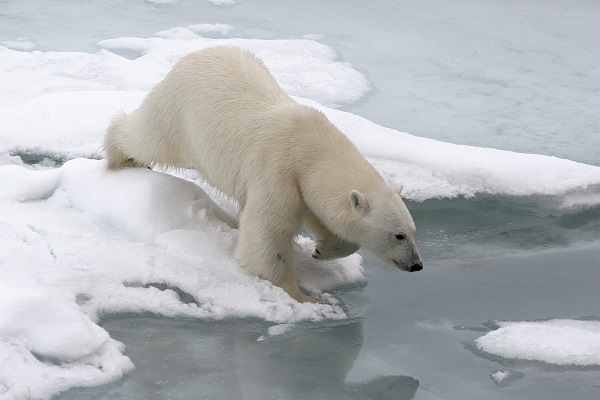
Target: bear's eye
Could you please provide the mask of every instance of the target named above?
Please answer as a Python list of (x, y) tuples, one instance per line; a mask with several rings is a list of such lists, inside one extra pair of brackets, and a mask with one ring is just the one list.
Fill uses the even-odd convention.
[(397, 234), (396, 236), (395, 234), (395, 238), (398, 240), (403, 240), (407, 237), (403, 234)]

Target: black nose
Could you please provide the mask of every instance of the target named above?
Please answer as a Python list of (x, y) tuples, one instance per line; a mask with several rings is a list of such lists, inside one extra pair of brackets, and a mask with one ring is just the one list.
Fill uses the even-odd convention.
[(412, 272), (419, 271), (423, 269), (423, 265), (420, 261), (419, 263), (417, 263), (412, 266), (411, 265), (410, 272)]

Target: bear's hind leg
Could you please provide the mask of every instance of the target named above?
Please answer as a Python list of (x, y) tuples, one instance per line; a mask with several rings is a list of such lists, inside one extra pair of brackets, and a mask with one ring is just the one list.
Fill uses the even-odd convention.
[(360, 246), (342, 239), (329, 230), (310, 210), (305, 217), (304, 223), (307, 229), (315, 235), (317, 243), (312, 253), (313, 258), (321, 260), (327, 260), (349, 256), (359, 250)]
[[(300, 208), (292, 191), (267, 194), (267, 190), (262, 193), (248, 196), (248, 200), (240, 218), (240, 236), (236, 252), (236, 257), (242, 266), (250, 273), (267, 280), (286, 291), (289, 296), (300, 302), (317, 302), (317, 300), (303, 293), (298, 287), (295, 275), (294, 266), (293, 240), (298, 231), (300, 224)], [(272, 200), (262, 197), (263, 193)]]
[(111, 122), (107, 130), (104, 146), (107, 162), (107, 168), (111, 170), (115, 170), (128, 167), (141, 167), (145, 166), (140, 162), (125, 154), (122, 148), (122, 143), (126, 138), (126, 133), (125, 124), (127, 116), (124, 112), (114, 118)]

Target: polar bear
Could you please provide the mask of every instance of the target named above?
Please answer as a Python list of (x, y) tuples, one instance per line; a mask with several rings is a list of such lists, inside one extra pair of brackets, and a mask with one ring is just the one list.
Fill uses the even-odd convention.
[(293, 240), (304, 226), (316, 236), (316, 246), (312, 254), (315, 259), (328, 259), (347, 256), (364, 247), (388, 263), (405, 271), (422, 270), (422, 262), (414, 240), (415, 224), (400, 196), (400, 188), (390, 187), (350, 141), (318, 110), (297, 103), (284, 92), (260, 60), (249, 51), (229, 46), (218, 46), (187, 54), (147, 95), (139, 108), (131, 113), (116, 116), (108, 127), (104, 146), (109, 170), (138, 166), (166, 166), (196, 169), (213, 186), (236, 201), (241, 211), (239, 224), (240, 234), (235, 255), (240, 264), (249, 272), (282, 288), (294, 299), (301, 302), (316, 302), (298, 288), (294, 271)]

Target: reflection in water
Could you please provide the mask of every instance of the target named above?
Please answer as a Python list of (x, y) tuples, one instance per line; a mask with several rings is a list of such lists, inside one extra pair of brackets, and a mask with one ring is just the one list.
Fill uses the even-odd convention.
[(277, 399), (316, 399), (335, 400), (339, 399), (412, 400), (419, 386), (419, 381), (409, 376), (383, 376), (358, 384), (344, 382), (359, 353), (363, 342), (362, 323), (356, 320), (337, 322), (330, 321), (298, 324), (278, 336), (265, 336), (268, 326), (261, 321), (207, 322), (138, 316), (121, 316), (107, 319), (103, 325), (113, 338), (127, 344), (127, 352), (137, 368), (121, 381), (101, 387), (73, 389), (55, 398), (64, 400), (79, 399), (218, 399), (262, 400)]
[(360, 351), (363, 339), (361, 323), (355, 320), (315, 330), (299, 328), (280, 337), (276, 335), (256, 344), (255, 334), (239, 332), (233, 335), (235, 350), (237, 374), (239, 387), (244, 399), (302, 399), (309, 398), (330, 399), (412, 399), (417, 391), (419, 383), (415, 378), (404, 376), (385, 376), (357, 385), (347, 385), (345, 379)]

